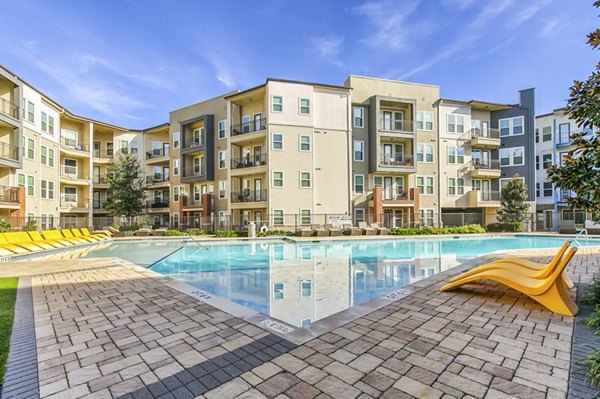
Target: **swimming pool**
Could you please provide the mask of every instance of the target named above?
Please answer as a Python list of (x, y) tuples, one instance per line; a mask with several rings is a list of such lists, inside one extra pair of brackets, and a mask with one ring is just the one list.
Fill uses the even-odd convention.
[[(180, 281), (217, 296), (298, 327), (302, 327), (349, 308), (396, 291), (407, 285), (441, 272), (475, 257), (501, 250), (547, 248), (559, 248), (565, 238), (532, 236), (456, 237), (449, 237), (297, 242), (282, 240), (189, 242), (182, 246), (182, 241), (121, 241), (89, 248), (74, 256), (88, 258), (119, 257)], [(600, 240), (582, 240), (580, 245), (600, 245)]]

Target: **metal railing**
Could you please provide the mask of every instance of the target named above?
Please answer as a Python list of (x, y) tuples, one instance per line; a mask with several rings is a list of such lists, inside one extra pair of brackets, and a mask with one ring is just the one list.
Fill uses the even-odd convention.
[(380, 130), (386, 131), (399, 132), (414, 132), (414, 121), (410, 120), (400, 120), (386, 119), (380, 116), (379, 121)]
[(15, 119), (19, 119), (19, 106), (4, 98), (0, 98), (0, 112), (11, 117)]
[(110, 151), (106, 150), (103, 152), (100, 150), (93, 150), (93, 157), (96, 158), (101, 158), (112, 159), (113, 157), (113, 152), (111, 149)]
[(19, 160), (19, 149), (18, 147), (4, 142), (0, 142), (0, 157), (17, 161)]
[(243, 157), (235, 158), (231, 160), (231, 169), (235, 169), (246, 168), (250, 167), (263, 166), (267, 164), (267, 154), (263, 154), (259, 155), (250, 155)]
[(203, 164), (199, 167), (190, 167), (184, 168), (182, 169), (183, 175), (182, 173), (182, 178), (193, 177), (200, 177), (198, 178), (206, 177), (207, 174), (205, 165)]
[(493, 128), (472, 128), (469, 132), (470, 137), (473, 138), (481, 138), (500, 139), (500, 133), (499, 129)]
[(0, 186), (0, 202), (8, 203), (20, 203), (19, 197), (18, 192), (19, 194), (19, 188), (17, 187), (4, 186)]
[(412, 155), (404, 154), (396, 153), (398, 154), (380, 153), (380, 160), (379, 164), (383, 166), (405, 167), (410, 166), (410, 167), (414, 166), (414, 158)]
[(92, 182), (95, 184), (108, 184), (107, 179), (106, 181), (106, 176), (102, 175), (96, 175), (98, 176), (93, 176)]
[(202, 134), (198, 136), (191, 135), (185, 136), (184, 137), (182, 148), (185, 149), (200, 147), (202, 147), (206, 145), (206, 134)]
[(253, 190), (247, 189), (240, 192), (231, 192), (231, 203), (249, 202), (253, 202), (266, 201), (267, 199), (267, 190)]
[(382, 201), (399, 201), (414, 202), (415, 199), (414, 190), (407, 190), (399, 189), (394, 193), (390, 194), (386, 194), (385, 190), (383, 190), (382, 195)]
[(64, 147), (65, 147), (79, 151), (85, 152), (89, 150), (89, 147), (87, 143), (80, 142), (76, 140), (70, 139), (63, 136), (63, 137), (60, 138), (60, 144)]
[(153, 209), (164, 208), (169, 208), (170, 204), (171, 203), (167, 200), (162, 199), (160, 200), (156, 199), (158, 200), (153, 200), (149, 203), (149, 207)]
[(146, 177), (146, 180), (147, 184), (155, 184), (159, 183), (168, 182), (169, 180), (169, 175), (161, 174), (154, 174)]
[(236, 136), (249, 133), (265, 130), (266, 126), (267, 118), (262, 118), (259, 120), (251, 120), (245, 123), (235, 124), (237, 125), (232, 125), (230, 131), (232, 136)]
[(85, 202), (77, 198), (77, 195), (67, 195), (61, 194), (60, 197), (60, 206), (63, 207), (75, 207), (84, 208), (88, 207), (88, 205), (84, 203)]
[(477, 158), (471, 160), (471, 169), (474, 170), (474, 169), (481, 170), (500, 170), (500, 161), (495, 159), (482, 160)]
[(156, 158), (164, 157), (169, 156), (169, 149), (167, 148), (162, 148), (160, 149), (154, 149), (151, 151), (146, 152), (146, 159), (148, 160)]
[(501, 193), (498, 191), (485, 191), (481, 190), (480, 192), (479, 190), (479, 200), (482, 201), (495, 202), (499, 202), (501, 197)]

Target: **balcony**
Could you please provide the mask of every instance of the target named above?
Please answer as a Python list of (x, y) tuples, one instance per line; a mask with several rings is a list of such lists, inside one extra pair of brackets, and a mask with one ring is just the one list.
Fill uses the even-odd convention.
[(97, 175), (93, 177), (92, 181), (95, 187), (96, 186), (108, 186), (109, 185), (104, 175)]
[(62, 165), (60, 167), (60, 177), (69, 181), (70, 184), (88, 185), (89, 183), (88, 178), (83, 176), (78, 170), (78, 168), (74, 166)]
[(149, 202), (149, 208), (152, 209), (160, 209), (169, 208), (170, 204), (171, 203), (167, 200), (161, 199), (156, 199)]
[(149, 161), (164, 161), (164, 159), (161, 159), (169, 156), (169, 151), (168, 147), (163, 149), (153, 149), (152, 151), (146, 152), (146, 160)]
[(231, 160), (231, 169), (240, 169), (251, 168), (261, 166), (265, 166), (267, 163), (267, 154), (260, 155), (250, 155), (243, 157), (235, 158)]
[(414, 206), (415, 201), (418, 195), (417, 190), (413, 188), (408, 190), (400, 189), (396, 190), (396, 192), (386, 192), (386, 190), (383, 190), (382, 195), (382, 202), (384, 206)]
[(472, 148), (492, 149), (496, 149), (500, 147), (500, 134), (499, 129), (487, 128), (474, 128), (469, 131), (470, 143)]
[(239, 192), (231, 192), (231, 203), (235, 203), (256, 202), (267, 201), (267, 190), (254, 190), (246, 189)]
[(77, 195), (67, 194), (62, 193), (60, 197), (60, 212), (67, 213), (88, 213), (89, 209), (87, 203), (82, 200), (78, 200)]
[(20, 209), (19, 187), (0, 186), (0, 209)]
[(479, 159), (472, 159), (471, 164), (471, 178), (499, 178), (501, 175), (500, 164), (499, 160), (489, 160), (483, 161)]
[(266, 122), (267, 122), (266, 118), (262, 118), (259, 120), (254, 120), (239, 124), (231, 126), (230, 132), (232, 137), (262, 131), (266, 129)]
[(0, 113), (1, 113), (10, 117), (17, 120), (19, 119), (19, 106), (4, 98), (0, 98)]
[(196, 167), (196, 166), (183, 169), (181, 178), (183, 183), (184, 182), (199, 181), (207, 179), (207, 172), (206, 168), (203, 164), (201, 167)]
[(96, 163), (108, 163), (112, 162), (114, 158), (113, 151), (114, 150), (107, 150), (104, 152), (99, 151), (101, 150), (93, 150), (92, 156), (93, 156), (95, 164)]
[(157, 173), (154, 174), (146, 177), (146, 183), (149, 185), (159, 184), (164, 183), (168, 183), (169, 181), (169, 175)]
[(388, 167), (403, 168), (407, 168), (414, 169), (415, 164), (414, 163), (414, 158), (412, 155), (404, 154), (397, 153), (397, 154), (384, 153), (380, 153), (379, 164), (381, 166)]
[(0, 142), (0, 158), (2, 158), (17, 162), (19, 161), (19, 148), (15, 146), (8, 144), (9, 143)]
[(180, 201), (183, 201), (182, 208), (185, 211), (195, 211), (202, 210), (203, 207), (201, 195), (197, 198), (194, 198), (194, 196), (188, 196), (182, 197), (184, 196), (180, 197)]
[(206, 139), (204, 134), (200, 135), (194, 136), (185, 136), (182, 147), (182, 149), (200, 149), (206, 146)]
[(60, 146), (62, 151), (69, 154), (77, 156), (87, 156), (89, 151), (89, 144), (81, 142), (63, 136), (60, 139)]
[(496, 208), (500, 207), (500, 192), (496, 191), (491, 191), (473, 190), (469, 192), (469, 207), (486, 208)]
[(405, 133), (414, 133), (414, 125), (415, 127), (414, 121), (408, 120), (399, 120), (389, 119), (384, 117), (380, 117), (379, 122), (379, 129), (384, 132)]

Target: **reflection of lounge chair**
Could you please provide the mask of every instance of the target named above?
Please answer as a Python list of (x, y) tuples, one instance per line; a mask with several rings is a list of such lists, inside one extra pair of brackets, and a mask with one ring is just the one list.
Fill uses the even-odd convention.
[(377, 234), (377, 230), (374, 229), (369, 227), (368, 226), (366, 222), (360, 222), (359, 221), (358, 226), (362, 231), (362, 234), (365, 235), (375, 235)]
[(370, 226), (371, 228), (375, 229), (378, 235), (386, 235), (390, 233), (390, 229), (389, 229), (385, 227), (379, 227), (378, 223), (371, 223)]
[(496, 281), (530, 297), (548, 309), (558, 314), (569, 316), (575, 316), (578, 312), (578, 307), (569, 294), (568, 289), (562, 277), (561, 277), (566, 267), (578, 249), (577, 247), (570, 247), (558, 264), (546, 278), (536, 278), (509, 270), (501, 269), (486, 270), (457, 280), (442, 287), (439, 291), (446, 291), (451, 290), (468, 283), (484, 279)]
[(575, 227), (575, 221), (573, 220), (562, 220), (560, 223), (558, 231), (559, 234), (576, 234), (577, 232), (576, 228)]
[(335, 228), (330, 224), (325, 224), (324, 228), (328, 230), (329, 234), (329, 236), (341, 236), (341, 229), (337, 228)]
[(313, 233), (313, 231), (311, 228), (305, 227), (299, 227), (301, 228), (296, 231), (296, 235), (300, 237), (311, 237)]
[[(509, 258), (497, 260), (475, 268), (451, 279), (451, 282), (457, 281), (463, 278), (485, 271), (497, 269), (503, 269), (528, 276), (538, 278), (547, 278), (558, 264), (571, 244), (572, 240), (567, 240), (557, 252), (551, 261), (546, 264), (542, 264), (519, 258)], [(575, 286), (566, 273), (563, 273), (563, 278), (569, 289)]]
[(314, 224), (312, 224), (311, 227), (313, 231), (315, 236), (320, 237), (324, 237), (329, 236), (329, 232), (320, 225)]

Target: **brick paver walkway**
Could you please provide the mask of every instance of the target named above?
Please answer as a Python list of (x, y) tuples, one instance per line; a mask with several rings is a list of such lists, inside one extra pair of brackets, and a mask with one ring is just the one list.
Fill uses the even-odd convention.
[[(436, 291), (447, 277), (457, 273), (460, 268), (420, 284), (414, 293), (299, 346), (166, 286), (152, 273), (138, 267), (104, 263), (99, 266), (32, 276), (32, 280), (41, 398), (107, 397), (232, 398), (415, 398), (490, 397), (564, 398), (567, 394), (574, 319), (552, 314), (531, 300), (498, 284), (481, 282), (447, 294)], [(600, 268), (600, 248), (581, 248), (568, 269), (576, 282), (584, 282)], [(528, 251), (527, 255), (541, 261), (550, 259), (551, 251)]]

